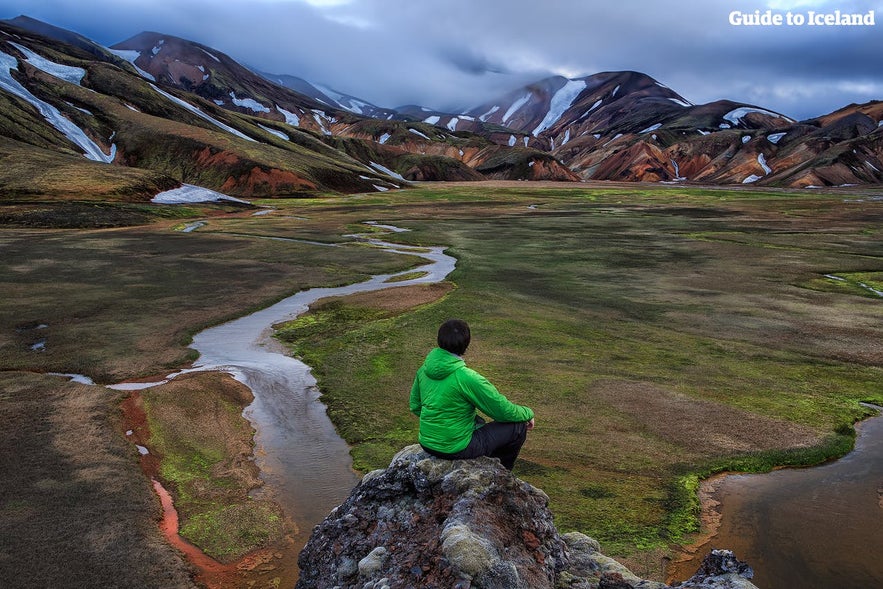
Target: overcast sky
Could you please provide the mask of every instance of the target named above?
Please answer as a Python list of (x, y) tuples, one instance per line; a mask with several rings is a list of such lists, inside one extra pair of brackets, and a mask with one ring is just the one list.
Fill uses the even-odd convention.
[[(883, 99), (883, 0), (616, 0), (605, 2), (586, 0), (0, 0), (0, 19), (24, 14), (76, 32), (108, 46), (148, 29), (206, 44), (255, 69), (276, 74), (292, 74), (387, 107), (413, 103), (445, 111), (474, 106), (522, 85), (555, 74), (576, 77), (605, 71), (634, 70), (646, 73), (696, 104), (725, 98), (769, 108), (801, 120), (826, 113), (851, 103)], [(874, 26), (747, 26), (730, 24), (732, 11), (754, 14), (755, 9), (779, 16), (840, 13), (873, 14)]]

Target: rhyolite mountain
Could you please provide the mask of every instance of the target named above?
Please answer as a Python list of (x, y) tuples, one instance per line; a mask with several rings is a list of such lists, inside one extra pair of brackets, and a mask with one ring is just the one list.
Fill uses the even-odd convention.
[[(648, 75), (629, 71), (601, 73), (581, 78), (551, 77), (459, 114), (433, 112), (411, 106), (402, 110), (407, 114), (450, 129), (467, 130), (488, 136), (485, 128), (491, 123), (512, 131), (505, 140), (510, 145), (523, 145), (549, 152), (585, 180), (697, 182), (712, 184), (751, 184), (798, 187), (880, 183), (883, 179), (883, 101), (850, 106), (825, 116), (800, 122), (762, 107), (725, 100), (696, 106)], [(500, 141), (499, 132), (490, 138)]]
[[(191, 183), (239, 197), (286, 196), (325, 191), (350, 192), (381, 190), (402, 186), (406, 180), (604, 180), (764, 185), (798, 187), (880, 183), (883, 179), (883, 102), (854, 105), (801, 123), (761, 107), (723, 100), (696, 106), (647, 75), (635, 72), (608, 72), (575, 79), (551, 77), (460, 113), (443, 113), (416, 106), (388, 109), (291, 75), (258, 74), (217, 49), (161, 33), (145, 31), (108, 49), (69, 31), (25, 17), (0, 22), (3, 90), (0, 94), (0, 151), (7, 157), (76, 167), (85, 176), (102, 178), (90, 184), (90, 194), (149, 194), (161, 186)], [(0, 171), (0, 184), (8, 194), (26, 195), (29, 191), (71, 193), (71, 185), (32, 183), (21, 177), (20, 165)], [(91, 158), (129, 169), (113, 182), (101, 164), (83, 163), (82, 154), (92, 152)]]

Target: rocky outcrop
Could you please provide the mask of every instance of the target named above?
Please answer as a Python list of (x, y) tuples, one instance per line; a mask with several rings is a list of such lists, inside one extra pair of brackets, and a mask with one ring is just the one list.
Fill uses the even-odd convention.
[[(639, 579), (622, 565), (600, 553), (598, 542), (580, 533), (559, 534), (548, 506), (548, 498), (542, 491), (517, 478), (491, 458), (450, 462), (432, 457), (415, 444), (396, 454), (388, 468), (368, 473), (345, 501), (317, 526), (299, 558), (300, 576), (296, 589), (386, 589), (419, 587), (523, 589), (666, 589), (666, 584)], [(709, 587), (739, 589), (751, 589), (750, 568), (736, 560), (729, 551), (715, 551), (704, 563), (698, 574), (679, 587), (693, 589)]]

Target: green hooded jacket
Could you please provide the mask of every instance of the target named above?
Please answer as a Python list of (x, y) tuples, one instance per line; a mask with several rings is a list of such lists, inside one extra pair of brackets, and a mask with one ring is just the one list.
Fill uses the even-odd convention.
[(419, 417), (419, 442), (425, 447), (438, 452), (449, 454), (457, 453), (468, 446), (475, 425), (476, 409), (498, 422), (523, 422), (531, 419), (535, 416), (530, 408), (512, 403), (493, 386), (487, 379), (467, 366), (461, 357), (440, 348), (434, 348), (427, 356), (422, 366), (418, 369), (411, 391), (409, 404), (411, 412)]

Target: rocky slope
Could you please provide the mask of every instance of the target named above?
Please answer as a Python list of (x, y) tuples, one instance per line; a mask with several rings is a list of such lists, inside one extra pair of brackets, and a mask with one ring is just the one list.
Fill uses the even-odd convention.
[[(597, 542), (580, 533), (560, 534), (554, 525), (544, 492), (514, 477), (493, 458), (450, 462), (430, 457), (417, 445), (402, 449), (387, 468), (366, 474), (347, 500), (317, 526), (299, 558), (300, 576), (297, 589), (438, 587), (519, 589), (565, 588), (580, 589), (666, 589), (665, 584), (640, 579), (618, 563), (602, 554)], [(750, 568), (726, 551), (715, 551), (705, 562), (697, 575), (679, 586), (685, 588), (752, 589)]]

